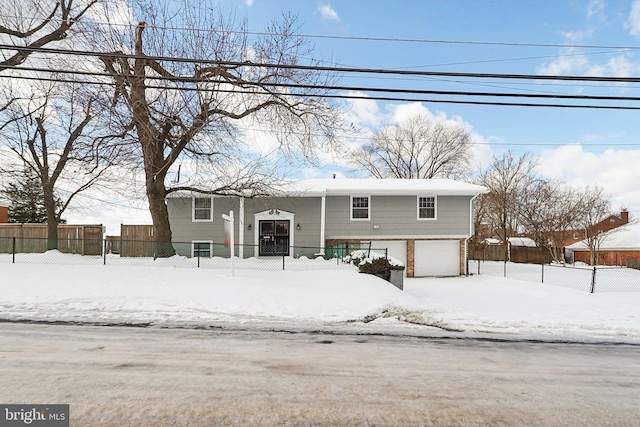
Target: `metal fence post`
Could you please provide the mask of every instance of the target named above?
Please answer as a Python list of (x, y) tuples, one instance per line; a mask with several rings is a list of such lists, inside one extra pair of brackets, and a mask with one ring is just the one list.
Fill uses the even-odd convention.
[(544, 283), (544, 263), (542, 263), (541, 266), (541, 283)]
[(594, 293), (595, 286), (596, 280), (596, 266), (594, 266), (593, 269), (592, 276), (590, 293)]
[(103, 265), (106, 265), (107, 251), (107, 241), (105, 238), (103, 241)]
[(13, 237), (12, 240), (12, 263), (16, 264), (15, 263), (15, 259), (16, 247), (16, 237)]
[(282, 260), (283, 272), (285, 269), (285, 256), (283, 252)]
[(197, 253), (197, 268), (200, 268), (200, 250), (198, 250)]

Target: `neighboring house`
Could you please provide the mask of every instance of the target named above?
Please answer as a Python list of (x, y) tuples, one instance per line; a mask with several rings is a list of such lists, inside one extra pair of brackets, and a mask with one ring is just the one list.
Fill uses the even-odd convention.
[[(598, 250), (598, 263), (601, 265), (609, 265), (637, 267), (640, 256), (640, 223), (627, 224), (609, 231), (604, 235)], [(591, 263), (590, 252), (586, 240), (585, 240), (566, 246), (567, 256), (574, 262), (582, 262), (587, 264)]]
[[(593, 229), (597, 232), (593, 234), (609, 231), (626, 224), (629, 222), (629, 212), (626, 210), (622, 210), (619, 215), (613, 214), (604, 219), (595, 225)], [(587, 237), (584, 229), (579, 229), (577, 230), (573, 230), (572, 236), (565, 240), (564, 246), (566, 247), (570, 245), (581, 241)]]
[(0, 223), (8, 223), (8, 220), (9, 216), (8, 217), (9, 210), (8, 206), (7, 206), (1, 202), (0, 203)]
[(477, 195), (487, 192), (485, 187), (451, 180), (355, 179), (315, 179), (297, 181), (282, 189), (282, 196), (249, 198), (218, 196), (206, 196), (199, 194), (173, 194), (168, 197), (167, 203), (176, 251), (184, 256), (217, 256), (213, 243), (224, 243), (224, 222), (221, 215), (234, 211), (236, 244), (241, 245), (237, 257), (295, 256), (313, 257), (322, 254), (334, 254), (338, 250), (370, 244), (372, 248), (381, 249), (388, 248), (388, 254), (406, 263), (406, 276), (445, 276), (465, 274), (466, 242), (473, 233), (473, 201)]

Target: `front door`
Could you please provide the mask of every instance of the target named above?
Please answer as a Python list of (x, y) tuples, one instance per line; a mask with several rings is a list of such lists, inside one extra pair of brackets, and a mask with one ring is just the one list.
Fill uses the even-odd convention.
[(290, 220), (259, 220), (259, 256), (289, 256), (289, 234)]

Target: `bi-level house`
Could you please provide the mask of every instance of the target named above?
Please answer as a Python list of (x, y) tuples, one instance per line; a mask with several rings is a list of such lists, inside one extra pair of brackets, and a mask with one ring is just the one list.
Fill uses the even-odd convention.
[(283, 187), (278, 196), (249, 198), (182, 193), (171, 195), (167, 201), (174, 242), (187, 242), (191, 245), (175, 244), (176, 250), (182, 255), (217, 256), (215, 243), (222, 243), (225, 237), (223, 216), (233, 211), (237, 249), (236, 257), (302, 256), (311, 257), (368, 244), (377, 249), (386, 248), (389, 254), (405, 263), (407, 276), (453, 276), (465, 273), (467, 239), (473, 235), (473, 202), (478, 195), (487, 192), (485, 187), (457, 181), (439, 179), (417, 180), (389, 179), (312, 179), (293, 182)]

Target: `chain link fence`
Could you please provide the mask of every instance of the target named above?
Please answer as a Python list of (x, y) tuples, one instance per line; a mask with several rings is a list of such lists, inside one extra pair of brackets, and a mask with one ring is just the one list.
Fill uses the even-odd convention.
[(543, 264), (530, 264), (507, 262), (475, 260), (469, 260), (468, 270), (469, 274), (483, 274), (533, 282), (549, 284), (571, 288), (593, 293), (598, 292), (640, 292), (640, 270), (626, 267), (575, 265)]
[(381, 254), (387, 256), (387, 248), (373, 248), (369, 245), (362, 247), (355, 245), (340, 245), (324, 250), (318, 247), (282, 246), (234, 245), (233, 266), (230, 247), (224, 245), (206, 241), (188, 242), (156, 242), (139, 240), (107, 239), (59, 239), (56, 250), (49, 249), (52, 244), (50, 240), (38, 238), (0, 237), (0, 263), (42, 264), (112, 265), (220, 269), (257, 270), (321, 270), (334, 269), (357, 270), (357, 267), (345, 260), (351, 251), (360, 249)]

